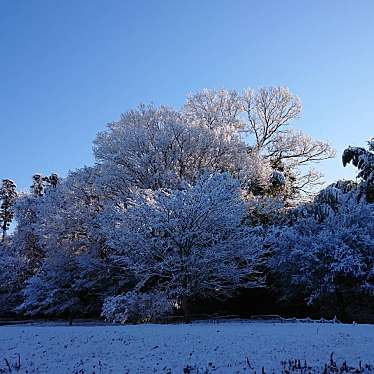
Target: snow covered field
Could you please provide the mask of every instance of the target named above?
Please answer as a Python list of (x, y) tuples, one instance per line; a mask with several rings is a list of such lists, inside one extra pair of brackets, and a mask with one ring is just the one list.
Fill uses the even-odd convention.
[[(280, 361), (291, 359), (306, 359), (310, 365), (322, 365), (328, 361), (332, 352), (337, 361), (347, 360), (351, 365), (358, 365), (360, 360), (366, 363), (374, 363), (374, 325), (358, 325), (302, 323), (240, 322), (226, 322), (220, 323), (202, 322), (193, 324), (159, 325), (155, 324), (116, 326), (41, 326), (29, 325), (0, 327), (0, 373), (10, 373), (8, 363), (13, 372), (26, 373), (47, 373), (51, 374), (68, 373), (88, 374), (125, 373), (190, 373), (203, 372), (232, 373), (252, 372), (251, 366), (261, 373), (262, 366), (266, 366), (266, 372), (281, 372)], [(20, 369), (15, 368), (18, 360), (20, 354)]]

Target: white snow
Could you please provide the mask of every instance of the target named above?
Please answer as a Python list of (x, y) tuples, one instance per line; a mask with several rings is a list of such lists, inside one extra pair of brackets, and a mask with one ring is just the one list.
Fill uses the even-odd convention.
[(202, 323), (162, 325), (153, 324), (114, 326), (41, 326), (29, 325), (0, 327), (0, 369), (8, 370), (4, 359), (12, 365), (16, 362), (19, 353), (21, 361), (20, 373), (76, 373), (80, 374), (105, 373), (183, 373), (183, 369), (188, 365), (196, 368), (201, 372), (207, 368), (218, 373), (232, 373), (253, 372), (248, 368), (247, 357), (252, 367), (261, 371), (261, 367), (265, 365), (267, 374), (273, 369), (280, 373), (280, 361), (291, 359), (306, 359), (310, 365), (322, 365), (329, 360), (332, 351), (338, 361), (347, 360), (350, 365), (358, 365), (360, 360), (364, 363), (373, 363), (374, 325), (321, 324), (315, 323), (231, 322), (222, 323), (202, 322)]

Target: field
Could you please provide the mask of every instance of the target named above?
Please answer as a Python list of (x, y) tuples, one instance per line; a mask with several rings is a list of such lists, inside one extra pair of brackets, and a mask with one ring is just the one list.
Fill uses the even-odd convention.
[(0, 373), (16, 372), (23, 373), (76, 373), (80, 374), (117, 373), (243, 373), (261, 373), (264, 366), (266, 373), (282, 373), (281, 361), (301, 359), (301, 366), (305, 365), (304, 360), (314, 368), (323, 368), (324, 364), (330, 361), (330, 354), (341, 365), (345, 359), (350, 365), (357, 367), (374, 361), (374, 325), (358, 325), (306, 323), (239, 322), (207, 322), (165, 325), (150, 324), (118, 326), (86, 326), (38, 325), (4, 326), (0, 327)]

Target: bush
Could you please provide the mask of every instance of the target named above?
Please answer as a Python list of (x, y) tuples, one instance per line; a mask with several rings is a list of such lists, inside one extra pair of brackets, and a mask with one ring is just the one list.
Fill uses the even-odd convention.
[(104, 303), (102, 311), (102, 316), (108, 321), (119, 323), (151, 322), (164, 320), (166, 318), (172, 313), (172, 302), (167, 298), (165, 294), (159, 293), (138, 293), (133, 291), (125, 294), (107, 298)]

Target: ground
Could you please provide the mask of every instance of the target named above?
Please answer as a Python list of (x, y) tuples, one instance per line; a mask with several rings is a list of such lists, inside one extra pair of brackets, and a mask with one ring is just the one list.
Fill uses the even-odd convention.
[(303, 323), (243, 322), (201, 322), (189, 324), (160, 325), (156, 324), (132, 325), (70, 326), (41, 325), (0, 326), (0, 373), (16, 372), (23, 373), (77, 374), (136, 373), (202, 373), (206, 372), (227, 373), (252, 373), (254, 367), (261, 374), (262, 366), (266, 366), (266, 373), (281, 373), (280, 361), (291, 359), (307, 360), (309, 364), (322, 367), (324, 363), (329, 361), (332, 351), (337, 361), (347, 360), (350, 364), (358, 366), (359, 362), (374, 363), (374, 325)]

